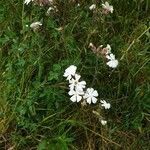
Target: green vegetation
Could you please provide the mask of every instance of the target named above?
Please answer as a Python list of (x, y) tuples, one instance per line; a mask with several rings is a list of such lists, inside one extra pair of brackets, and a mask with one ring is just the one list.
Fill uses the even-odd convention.
[[(65, 0), (55, 0), (58, 11), (51, 12), (49, 16), (46, 13), (49, 6), (43, 6), (33, 5), (32, 2), (28, 5), (23, 5), (23, 1), (15, 0), (6, 1), (0, 0), (0, 102), (0, 150), (11, 150), (77, 150), (120, 150), (148, 150), (150, 146), (149, 143), (150, 121), (150, 70), (149, 65), (150, 55), (150, 21), (150, 0), (123, 0), (109, 1), (114, 8), (114, 13), (103, 16), (100, 12), (102, 1), (94, 1), (99, 9), (90, 12), (89, 7), (93, 3), (89, 0), (81, 0), (79, 8), (76, 2)], [(111, 108), (107, 111), (103, 110), (99, 110), (99, 103), (82, 107), (80, 103), (74, 103), (70, 101), (68, 93), (68, 86), (67, 82), (63, 76), (65, 69), (72, 64), (76, 65), (83, 79), (87, 81), (88, 86), (97, 90), (101, 99), (108, 100), (111, 104)], [(116, 69), (112, 69), (108, 67), (102, 57), (98, 57), (93, 53), (89, 47), (90, 41), (97, 46), (110, 44), (113, 52), (120, 63)], [(99, 112), (107, 118), (108, 123), (106, 126), (102, 126), (97, 116), (91, 112), (94, 110)], [(42, 25), (39, 30), (34, 32), (30, 27), (30, 24), (36, 21), (41, 21)]]

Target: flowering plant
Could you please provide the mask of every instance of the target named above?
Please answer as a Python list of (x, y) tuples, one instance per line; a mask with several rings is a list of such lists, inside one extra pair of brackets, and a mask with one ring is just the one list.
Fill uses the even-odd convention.
[[(98, 94), (97, 90), (95, 90), (92, 88), (86, 88), (86, 81), (80, 81), (81, 75), (80, 75), (76, 73), (77, 67), (73, 65), (72, 65), (68, 67), (65, 71), (63, 76), (67, 78), (66, 79), (69, 83), (69, 91), (68, 93), (70, 97), (71, 95), (70, 100), (73, 102), (77, 102), (77, 103), (81, 101), (82, 106), (84, 106), (88, 104), (92, 104), (90, 103), (96, 104), (98, 100), (97, 98), (99, 94)], [(109, 109), (111, 105), (104, 100), (99, 101), (101, 102), (101, 106), (105, 108), (105, 109)], [(100, 120), (102, 125), (104, 125), (108, 122), (102, 119)]]
[(92, 42), (91, 44), (90, 42), (89, 47), (90, 49), (91, 47), (91, 49), (94, 53), (98, 55), (102, 55), (104, 58), (108, 60), (109, 61), (105, 64), (107, 65), (111, 68), (116, 68), (117, 67), (119, 63), (117, 59), (116, 60), (115, 56), (111, 51), (111, 47), (108, 43), (107, 45), (104, 49), (103, 46), (104, 45), (100, 45), (97, 49)]

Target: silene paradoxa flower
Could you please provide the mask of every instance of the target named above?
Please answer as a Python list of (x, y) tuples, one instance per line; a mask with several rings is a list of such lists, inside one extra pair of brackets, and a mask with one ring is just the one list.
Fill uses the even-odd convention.
[(82, 99), (83, 94), (84, 96), (84, 91), (76, 89), (77, 90), (70, 90), (68, 94), (72, 97), (69, 99), (73, 102), (80, 102)]
[(103, 4), (102, 3), (103, 12), (104, 14), (108, 14), (109, 12), (112, 13), (113, 13), (114, 9), (112, 8), (114, 7), (108, 4), (110, 3), (106, 2)]
[(119, 60), (115, 59), (115, 55), (111, 53), (112, 54), (106, 55), (106, 57), (109, 61), (106, 63), (109, 67), (114, 68), (116, 68), (117, 67), (119, 62), (117, 61)]
[(74, 79), (73, 77), (70, 81), (69, 79), (69, 82), (70, 86), (69, 84), (70, 90), (78, 89), (77, 90), (83, 91), (84, 87), (85, 89), (86, 83), (85, 81), (80, 81), (78, 80), (82, 77), (80, 75), (76, 74), (75, 73)]
[(110, 109), (110, 105), (111, 107), (110, 103), (108, 103), (104, 100), (99, 101), (103, 104), (100, 105), (106, 109)]
[(73, 76), (75, 76), (76, 71), (77, 67), (73, 65), (72, 65), (68, 67), (65, 71), (64, 75), (62, 76), (67, 77), (67, 80), (71, 80)]
[(87, 103), (91, 104), (92, 103), (96, 103), (97, 102), (97, 98), (95, 97), (98, 97), (98, 92), (92, 88), (88, 88), (86, 91), (84, 96), (83, 97), (85, 100), (86, 98)]
[(32, 0), (25, 0), (24, 3), (24, 4), (28, 5), (31, 1), (34, 1)]
[(97, 9), (96, 8), (96, 4), (92, 4), (89, 8), (91, 10)]

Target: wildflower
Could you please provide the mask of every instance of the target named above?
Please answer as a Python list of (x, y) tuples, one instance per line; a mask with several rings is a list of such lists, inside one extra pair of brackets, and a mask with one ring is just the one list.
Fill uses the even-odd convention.
[(111, 53), (111, 48), (109, 44), (107, 44), (107, 45), (104, 49), (103, 47), (102, 49), (103, 45), (100, 45), (98, 48), (99, 51), (100, 49), (100, 53), (104, 56), (105, 56)]
[(114, 11), (113, 6), (109, 5), (109, 3), (107, 2), (104, 3), (106, 4), (102, 4), (102, 8), (104, 9), (104, 13), (107, 14), (110, 12), (113, 13), (113, 9)]
[(82, 77), (80, 75), (76, 74), (75, 74), (74, 78), (73, 78), (69, 81), (70, 85), (69, 84), (70, 90), (76, 89), (84, 91), (83, 90), (84, 87), (85, 89), (86, 82), (84, 81), (79, 82), (79, 79)]
[(46, 13), (48, 15), (50, 15), (50, 12), (54, 10), (54, 8), (53, 7), (49, 7)]
[(75, 76), (76, 71), (77, 67), (73, 65), (69, 66), (65, 71), (65, 72), (63, 76), (68, 78), (67, 79), (67, 80), (71, 80), (72, 76)]
[(77, 6), (80, 7), (80, 4), (78, 2)]
[(92, 88), (88, 88), (83, 98), (86, 99), (87, 103), (91, 104), (92, 103), (90, 102), (95, 103), (97, 102), (97, 98), (96, 97), (98, 96), (98, 92)]
[(109, 67), (114, 68), (116, 68), (118, 65), (118, 61), (119, 60), (115, 59), (115, 55), (114, 55), (111, 53), (110, 55), (106, 55), (106, 57), (109, 61), (106, 63)]
[(90, 43), (89, 46), (89, 48), (96, 50), (96, 45), (95, 47), (93, 43)]
[(58, 12), (58, 10), (56, 6), (51, 6), (53, 7), (49, 7), (46, 13), (47, 15), (51, 15), (49, 14), (53, 11)]
[(75, 89), (77, 90), (70, 90), (68, 94), (73, 97), (70, 98), (70, 100), (73, 102), (77, 102), (81, 101), (82, 97), (83, 94), (84, 96), (84, 91), (82, 91)]
[(100, 105), (102, 106), (106, 109), (110, 109), (110, 105), (111, 107), (110, 103), (108, 103), (104, 100), (99, 101), (103, 104)]
[(101, 124), (104, 125), (108, 124), (107, 123), (107, 121), (105, 120), (101, 120)]
[(94, 10), (96, 8), (96, 4), (92, 4), (89, 8), (90, 10)]
[(34, 1), (32, 0), (25, 0), (24, 3), (24, 4), (28, 5), (31, 1)]
[(106, 51), (107, 49), (106, 54), (110, 54), (111, 52), (111, 46), (108, 44), (107, 43), (106, 49)]
[(89, 47), (95, 47), (92, 42), (91, 44), (90, 42)]
[(30, 26), (35, 32), (38, 28), (39, 30), (39, 27), (43, 25), (42, 24), (41, 22), (35, 22), (31, 24)]

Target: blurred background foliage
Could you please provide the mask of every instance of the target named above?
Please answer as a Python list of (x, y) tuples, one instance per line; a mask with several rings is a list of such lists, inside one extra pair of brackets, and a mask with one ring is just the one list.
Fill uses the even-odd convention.
[[(55, 4), (58, 10), (57, 12), (53, 12), (49, 15), (45, 15), (49, 6), (41, 6), (30, 4), (24, 6), (23, 1), (13, 0), (0, 2), (0, 80), (0, 149), (22, 149), (26, 150), (31, 149), (45, 150), (90, 149), (94, 150), (99, 149), (132, 149), (146, 150), (150, 147), (149, 143), (150, 103), (149, 99), (150, 95), (150, 74), (149, 63), (150, 35), (149, 31), (150, 27), (150, 0), (123, 0), (109, 1), (114, 7), (114, 13), (107, 16), (101, 15), (100, 10), (102, 1), (79, 1), (80, 7), (77, 6), (78, 2), (69, 0), (56, 0)], [(71, 102), (68, 95), (67, 83), (63, 77), (64, 70), (71, 64), (76, 65), (83, 79), (87, 81), (87, 85), (98, 90), (101, 99), (109, 100), (112, 106), (108, 113), (100, 111), (108, 120), (108, 126), (102, 127), (97, 117), (92, 112), (92, 110), (97, 110), (99, 105), (93, 105), (82, 108), (80, 104), (76, 104)], [(96, 57), (88, 47), (90, 42), (94, 43), (96, 46), (110, 44), (113, 52), (119, 60), (119, 65), (117, 69), (113, 70), (107, 66), (101, 57)], [(37, 32), (33, 32), (29, 25), (35, 21), (41, 21), (43, 25)], [(93, 12), (88, 9), (92, 3), (96, 3), (98, 8)]]

